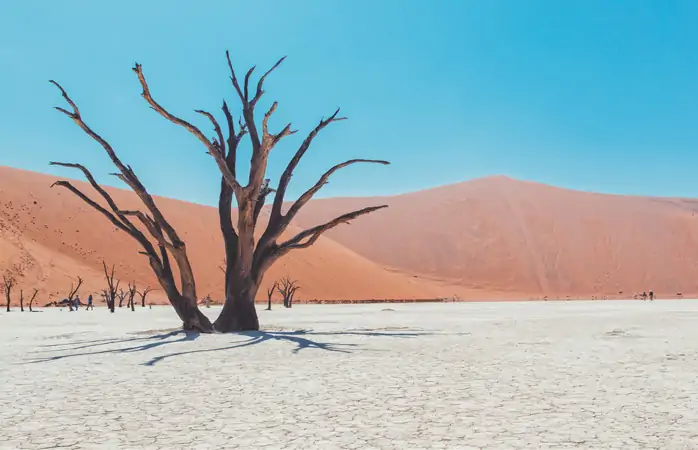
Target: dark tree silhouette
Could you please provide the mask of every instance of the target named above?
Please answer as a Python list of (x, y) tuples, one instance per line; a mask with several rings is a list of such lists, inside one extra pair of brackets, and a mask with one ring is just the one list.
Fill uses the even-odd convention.
[(267, 289), (268, 303), (267, 310), (271, 310), (273, 293), (277, 290), (278, 285), (278, 281), (274, 281), (274, 283)]
[(277, 288), (278, 292), (282, 295), (283, 299), (283, 303), (285, 307), (290, 308), (292, 307), (293, 298), (296, 292), (301, 287), (297, 285), (297, 280), (293, 280), (288, 277), (283, 277), (277, 284)]
[(78, 276), (78, 278), (77, 276), (78, 282), (76, 286), (71, 282), (71, 285), (68, 297), (67, 296), (68, 302), (68, 306), (70, 311), (73, 311), (73, 301), (75, 296), (79, 290), (83, 282), (82, 278)]
[(33, 307), (33, 302), (36, 297), (38, 293), (38, 289), (35, 288), (33, 293), (30, 299), (29, 304), (29, 311), (32, 312), (33, 312), (32, 305)]
[(127, 306), (131, 308), (131, 311), (135, 311), (135, 301), (134, 301), (137, 291), (136, 284), (134, 280), (133, 284), (129, 283), (128, 288), (128, 299)]
[(105, 299), (107, 306), (111, 313), (114, 313), (115, 309), (115, 303), (117, 296), (117, 291), (119, 287), (120, 281), (118, 280), (114, 284), (114, 273), (115, 269), (113, 265), (110, 273), (108, 270), (105, 262), (103, 260), (103, 268), (107, 284), (107, 289), (103, 290), (102, 294)]
[(121, 288), (117, 294), (118, 299), (119, 297), (119, 302), (118, 307), (121, 308), (123, 307), (123, 303), (124, 301), (128, 296), (128, 291), (127, 291), (122, 288)]
[(10, 303), (11, 299), (11, 291), (13, 287), (15, 282), (14, 278), (10, 275), (3, 275), (3, 289), (5, 294), (6, 300), (6, 311), (9, 312), (11, 311), (11, 307)]
[(137, 293), (140, 295), (141, 300), (141, 304), (142, 308), (145, 308), (146, 304), (146, 297), (148, 293), (152, 291), (151, 287), (149, 286), (142, 291)]
[[(282, 211), (286, 192), (294, 171), (316, 137), (328, 125), (346, 119), (339, 116), (339, 108), (328, 119), (322, 119), (301, 143), (280, 178), (276, 189), (272, 189), (265, 172), (270, 151), (284, 138), (295, 133), (290, 123), (277, 133), (269, 132), (269, 121), (279, 105), (274, 101), (258, 125), (256, 115), (256, 108), (264, 93), (263, 87), (266, 77), (284, 61), (285, 56), (259, 78), (255, 89), (250, 90), (250, 80), (255, 68), (247, 72), (241, 86), (226, 51), (231, 81), (243, 109), (237, 128), (228, 104), (223, 100), (222, 111), (226, 119), (227, 139), (215, 115), (203, 110), (194, 111), (210, 121), (216, 135), (210, 139), (195, 125), (172, 114), (154, 99), (140, 64), (136, 63), (133, 69), (142, 87), (142, 96), (153, 110), (169, 121), (185, 129), (200, 141), (215, 161), (222, 175), (219, 203), (219, 219), (225, 247), (225, 303), (217, 320), (212, 324), (198, 308), (194, 275), (188, 258), (185, 244), (160, 210), (131, 167), (121, 161), (110, 144), (85, 123), (77, 106), (58, 83), (51, 81), (59, 90), (71, 109), (57, 108), (104, 148), (119, 172), (115, 175), (126, 183), (140, 198), (147, 211), (127, 211), (120, 209), (84, 166), (77, 164), (51, 163), (81, 170), (91, 185), (109, 205), (108, 210), (90, 198), (66, 180), (54, 183), (69, 190), (106, 217), (119, 229), (127, 233), (139, 243), (167, 297), (182, 321), (184, 328), (208, 332), (216, 331), (259, 330), (259, 324), (254, 300), (265, 273), (277, 260), (292, 250), (310, 247), (326, 231), (361, 216), (386, 207), (386, 205), (368, 207), (344, 214), (328, 222), (302, 231), (287, 240), (278, 242), (298, 212), (326, 184), (333, 173), (345, 167), (358, 163), (390, 164), (383, 160), (353, 159), (336, 165), (327, 171), (286, 210)], [(252, 152), (246, 186), (242, 185), (236, 173), (237, 146), (245, 135), (249, 136)], [(275, 193), (266, 227), (257, 242), (254, 236), (259, 217), (268, 196)], [(180, 278), (178, 287), (170, 264), (169, 255), (174, 258)], [(231, 212), (233, 196), (237, 204), (237, 226), (233, 225)], [(134, 217), (147, 231), (149, 238), (132, 221)]]
[(20, 312), (24, 312), (24, 302), (23, 291), (24, 290), (20, 289), (20, 302), (19, 300), (20, 306)]

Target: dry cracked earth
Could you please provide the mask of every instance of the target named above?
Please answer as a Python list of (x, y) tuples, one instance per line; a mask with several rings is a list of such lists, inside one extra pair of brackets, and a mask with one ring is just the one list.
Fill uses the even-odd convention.
[(433, 449), (698, 449), (698, 301), (675, 301), (573, 302), (307, 306), (259, 312), (266, 331), (232, 335), (198, 335), (176, 332), (176, 316), (169, 308), (105, 311), (46, 310), (34, 313), (0, 312), (0, 449), (68, 448), (159, 449)]

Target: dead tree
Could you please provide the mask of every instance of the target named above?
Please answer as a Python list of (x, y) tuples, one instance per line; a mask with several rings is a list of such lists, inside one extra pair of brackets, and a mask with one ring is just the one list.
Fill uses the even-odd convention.
[(272, 302), (272, 297), (273, 293), (277, 290), (278, 286), (278, 281), (274, 281), (274, 283), (267, 289), (268, 303), (267, 310), (271, 310)]
[(105, 262), (103, 260), (103, 268), (107, 284), (107, 289), (103, 290), (102, 294), (107, 304), (107, 306), (111, 313), (114, 313), (115, 309), (115, 301), (117, 296), (117, 292), (120, 282), (118, 279), (114, 284), (114, 274), (115, 268), (113, 264), (112, 268), (110, 273), (108, 270)]
[(117, 294), (119, 301), (118, 307), (121, 308), (123, 307), (123, 303), (125, 299), (126, 299), (128, 295), (128, 291), (127, 291), (122, 288), (121, 288)]
[(14, 278), (10, 275), (3, 275), (3, 289), (5, 294), (6, 300), (6, 311), (9, 312), (11, 311), (11, 307), (10, 303), (11, 299), (11, 291), (13, 287), (15, 282)]
[(104, 303), (106, 303), (108, 309), (110, 309), (110, 297), (109, 293), (107, 289), (102, 289), (100, 293)]
[(135, 311), (135, 303), (134, 299), (136, 295), (137, 292), (135, 280), (133, 283), (129, 283), (128, 288), (128, 299), (127, 306), (131, 308), (131, 311)]
[(72, 281), (71, 284), (68, 297), (67, 296), (67, 300), (68, 306), (70, 311), (73, 311), (74, 306), (74, 299), (83, 282), (82, 278), (78, 276), (77, 278), (78, 280), (76, 287)]
[(146, 297), (148, 293), (152, 291), (151, 287), (149, 285), (146, 289), (141, 292), (137, 292), (140, 296), (141, 300), (141, 304), (142, 308), (145, 308), (146, 304)]
[(20, 312), (24, 312), (24, 304), (23, 291), (24, 290), (20, 289), (20, 302), (19, 300), (20, 306)]
[(277, 288), (278, 292), (282, 295), (284, 307), (291, 308), (292, 306), (293, 298), (296, 292), (301, 287), (297, 285), (297, 280), (293, 280), (288, 277), (283, 277), (279, 283), (278, 281)]
[(29, 304), (29, 312), (33, 312), (32, 305), (33, 307), (33, 302), (36, 297), (38, 293), (38, 289), (35, 288), (33, 293), (30, 299)]
[[(388, 205), (372, 206), (344, 214), (326, 223), (307, 229), (284, 241), (279, 240), (301, 208), (326, 184), (333, 173), (345, 167), (358, 163), (390, 164), (383, 160), (352, 159), (336, 165), (327, 171), (283, 213), (282, 209), (286, 192), (294, 171), (316, 137), (328, 125), (346, 119), (339, 116), (339, 108), (327, 119), (322, 119), (301, 143), (280, 178), (276, 190), (271, 188), (266, 173), (267, 163), (271, 150), (284, 138), (295, 133), (290, 123), (277, 133), (269, 132), (269, 120), (279, 106), (275, 101), (257, 124), (256, 108), (264, 93), (263, 86), (266, 77), (284, 61), (283, 57), (257, 81), (256, 89), (249, 89), (254, 67), (246, 73), (242, 85), (238, 80), (228, 53), (226, 52), (231, 80), (242, 107), (242, 116), (237, 127), (227, 103), (223, 101), (222, 110), (227, 124), (227, 139), (215, 115), (203, 110), (194, 111), (210, 120), (216, 136), (209, 138), (195, 125), (172, 114), (154, 99), (140, 64), (136, 63), (133, 69), (142, 87), (142, 95), (151, 108), (166, 119), (187, 130), (205, 146), (208, 154), (213, 157), (222, 175), (219, 203), (219, 219), (224, 241), (226, 262), (225, 275), (225, 303), (219, 316), (213, 325), (198, 308), (194, 277), (184, 243), (159, 209), (132, 169), (120, 160), (109, 143), (85, 124), (78, 108), (62, 87), (54, 81), (72, 110), (58, 108), (103, 147), (119, 171), (118, 175), (139, 197), (148, 211), (122, 211), (86, 168), (78, 164), (52, 163), (81, 170), (92, 186), (109, 205), (110, 210), (105, 209), (65, 180), (55, 183), (68, 189), (106, 217), (118, 228), (127, 233), (139, 243), (161, 285), (186, 328), (209, 332), (214, 331), (259, 330), (259, 325), (254, 300), (265, 273), (280, 258), (292, 250), (310, 247), (326, 231), (361, 216), (383, 208)], [(245, 135), (249, 136), (252, 150), (249, 172), (246, 185), (241, 185), (236, 170), (238, 144)], [(255, 230), (266, 199), (271, 193), (275, 193), (267, 225), (259, 240), (255, 240)], [(176, 286), (169, 260), (170, 253), (177, 264), (181, 289)], [(135, 217), (155, 241), (159, 250), (131, 221)], [(237, 204), (237, 227), (234, 227), (231, 214), (233, 196)]]

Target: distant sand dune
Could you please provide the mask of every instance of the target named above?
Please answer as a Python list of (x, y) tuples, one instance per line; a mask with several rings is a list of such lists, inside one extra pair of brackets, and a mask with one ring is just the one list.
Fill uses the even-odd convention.
[(365, 202), (387, 203), (391, 206), (379, 214), (368, 216), (348, 227), (331, 230), (327, 236), (375, 262), (410, 272), (449, 278), (462, 285), (492, 290), (530, 293), (534, 296), (565, 297), (617, 296), (623, 290), (623, 298), (650, 288), (665, 298), (681, 292), (685, 295), (698, 295), (698, 200), (620, 196), (580, 192), (502, 177), (490, 177), (395, 197), (367, 199), (339, 198), (315, 201), (299, 214), (296, 222), (303, 226), (315, 225), (342, 210), (351, 209)]
[[(115, 263), (117, 276), (124, 286), (129, 281), (136, 281), (140, 287), (157, 284), (145, 259), (129, 236), (117, 230), (102, 216), (63, 189), (50, 187), (55, 177), (0, 166), (0, 270), (20, 266), (23, 275), (17, 288), (28, 290), (36, 287), (41, 290), (37, 302), (41, 304), (64, 297), (71, 283), (79, 274), (86, 281), (80, 293), (83, 298), (90, 293), (97, 293), (105, 286), (102, 273), (102, 258), (110, 265)], [(424, 298), (457, 295), (484, 298), (492, 297), (493, 293), (417, 277), (383, 267), (329, 239), (320, 239), (313, 247), (291, 253), (272, 268), (265, 278), (265, 283), (257, 298), (265, 298), (266, 285), (279, 277), (288, 275), (298, 280), (302, 288), (297, 296), (302, 299)], [(223, 275), (218, 267), (224, 259), (216, 209), (209, 207), (163, 198), (155, 198), (160, 207), (185, 240), (197, 280), (197, 290), (200, 297), (210, 293), (215, 300), (223, 296)], [(125, 209), (141, 206), (133, 193), (117, 189), (108, 189), (118, 204)], [(166, 301), (161, 292), (155, 291), (147, 298), (161, 303)], [(83, 184), (86, 193), (91, 189)], [(289, 233), (299, 230), (292, 228)]]
[[(297, 217), (297, 225), (307, 227), (361, 206), (386, 203), (391, 207), (334, 229), (310, 249), (293, 252), (272, 268), (257, 299), (263, 299), (265, 285), (286, 274), (301, 281), (300, 299), (356, 299), (453, 297), (483, 300), (495, 299), (625, 297), (651, 288), (661, 297), (698, 295), (698, 200), (631, 197), (578, 192), (501, 177), (491, 177), (389, 198), (338, 198), (313, 201)], [(62, 298), (77, 274), (85, 279), (83, 295), (103, 288), (101, 261), (117, 265), (117, 276), (125, 283), (134, 279), (139, 285), (157, 286), (144, 257), (138, 254), (135, 242), (65, 190), (49, 188), (55, 177), (0, 166), (0, 269), (22, 267), (21, 288), (41, 288), (41, 297)], [(224, 280), (218, 267), (224, 259), (215, 208), (157, 197), (158, 204), (185, 239), (197, 279), (198, 294), (221, 298)], [(128, 191), (108, 189), (123, 208), (141, 207), (136, 197)], [(151, 300), (165, 302), (161, 292), (154, 291)]]

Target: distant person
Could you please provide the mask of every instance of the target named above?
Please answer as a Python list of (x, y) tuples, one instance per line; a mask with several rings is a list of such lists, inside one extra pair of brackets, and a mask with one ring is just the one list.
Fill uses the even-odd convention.
[(87, 306), (86, 310), (93, 310), (93, 296), (90, 294), (88, 297)]
[(650, 301), (653, 301), (654, 299), (654, 292), (651, 290), (650, 289), (649, 296)]
[(645, 301), (647, 300), (647, 294), (644, 290), (641, 296), (644, 302)]
[(79, 294), (78, 296), (77, 294), (74, 300), (74, 307), (76, 311), (79, 309), (80, 302), (79, 298)]

